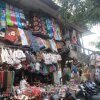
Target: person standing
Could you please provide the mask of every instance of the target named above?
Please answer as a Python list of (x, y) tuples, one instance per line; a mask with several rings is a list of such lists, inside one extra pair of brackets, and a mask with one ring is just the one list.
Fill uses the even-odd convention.
[(71, 69), (66, 65), (63, 71), (63, 77), (64, 83), (65, 85), (67, 81), (67, 84), (70, 80), (71, 76)]

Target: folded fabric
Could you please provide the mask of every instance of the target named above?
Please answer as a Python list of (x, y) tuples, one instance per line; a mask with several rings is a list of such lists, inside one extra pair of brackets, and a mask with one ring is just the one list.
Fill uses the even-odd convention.
[(11, 19), (14, 26), (15, 27), (17, 28), (18, 27), (16, 19), (16, 13), (15, 15), (14, 7), (12, 6), (10, 6), (10, 9)]
[(33, 36), (31, 31), (29, 30), (28, 29), (28, 34), (30, 38), (31, 42), (31, 47), (33, 51), (40, 51), (40, 48), (39, 47), (36, 39), (35, 36)]
[(0, 30), (2, 30), (6, 28), (6, 15), (5, 17), (6, 13), (6, 7), (5, 3), (2, 3), (1, 1), (0, 6)]
[(22, 25), (23, 28), (27, 28), (27, 24), (25, 18), (25, 17), (22, 10), (19, 10), (20, 16), (21, 21)]
[(31, 40), (28, 34), (28, 31), (26, 30), (24, 30), (24, 32), (26, 36), (29, 46), (31, 46)]
[(6, 21), (8, 26), (13, 26), (12, 20), (11, 19), (10, 8), (8, 4), (6, 4)]
[(19, 36), (19, 32), (18, 29), (10, 27), (9, 26), (6, 30), (6, 35), (4, 39), (9, 41), (13, 43), (17, 41)]
[(15, 8), (14, 10), (15, 10), (16, 19), (18, 27), (21, 28), (22, 28), (21, 20), (20, 16), (19, 9)]
[(52, 39), (53, 40), (49, 40), (53, 51), (59, 52), (58, 51), (54, 40)]
[(45, 47), (43, 43), (43, 39), (42, 39), (39, 37), (35, 37), (37, 41), (38, 45), (40, 49), (44, 49)]
[(19, 30), (22, 43), (23, 46), (28, 46), (28, 44), (29, 46), (28, 41), (23, 29), (18, 28), (18, 30)]

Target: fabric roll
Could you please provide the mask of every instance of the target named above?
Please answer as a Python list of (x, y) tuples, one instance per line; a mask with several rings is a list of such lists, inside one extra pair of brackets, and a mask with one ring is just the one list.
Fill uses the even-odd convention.
[(0, 78), (2, 83), (1, 83), (3, 87), (4, 79), (4, 71), (1, 71), (1, 78)]
[(15, 71), (14, 71), (9, 72), (11, 73), (11, 86), (10, 91), (12, 94), (13, 89), (14, 79), (15, 75)]
[(7, 82), (7, 88), (10, 88), (11, 86), (11, 79), (12, 81), (11, 71), (8, 71), (7, 79), (8, 77)]
[(7, 78), (8, 72), (6, 71), (4, 71), (4, 75), (3, 86), (3, 91), (6, 91), (7, 87), (8, 76)]
[(2, 85), (3, 87), (2, 80), (2, 71), (0, 71), (0, 93), (2, 93)]
[(3, 91), (3, 87), (4, 83), (3, 85), (4, 81), (4, 71), (0, 71), (0, 93), (4, 92)]
[(4, 80), (3, 82), (4, 78), (4, 71), (0, 71), (0, 88), (4, 87), (3, 86), (3, 84)]

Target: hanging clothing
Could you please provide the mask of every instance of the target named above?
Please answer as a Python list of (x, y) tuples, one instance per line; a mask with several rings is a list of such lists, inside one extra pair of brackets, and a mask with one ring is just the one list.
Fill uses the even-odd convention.
[(72, 42), (73, 44), (77, 44), (77, 41), (76, 32), (77, 31), (73, 30), (72, 35)]
[(78, 71), (76, 66), (74, 65), (73, 64), (72, 71), (73, 72), (76, 74), (77, 74), (77, 70)]
[(53, 33), (52, 24), (51, 20), (48, 18), (46, 20), (46, 28), (47, 26), (46, 30), (47, 28), (47, 33), (51, 39), (53, 37)]

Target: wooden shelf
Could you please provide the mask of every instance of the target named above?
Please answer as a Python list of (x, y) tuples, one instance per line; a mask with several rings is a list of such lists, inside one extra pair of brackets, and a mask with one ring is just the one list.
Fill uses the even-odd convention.
[(32, 31), (32, 35), (39, 37), (46, 39), (52, 39), (49, 35), (45, 35), (41, 33), (33, 33)]

